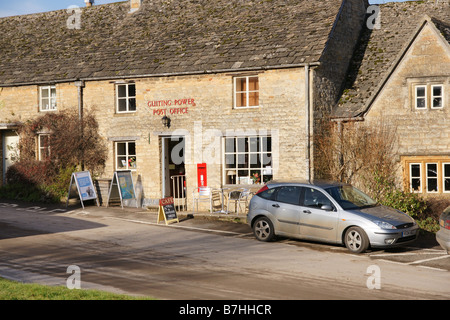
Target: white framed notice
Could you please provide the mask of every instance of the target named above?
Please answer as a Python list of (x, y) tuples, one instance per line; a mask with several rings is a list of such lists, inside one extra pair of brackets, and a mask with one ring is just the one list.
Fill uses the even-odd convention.
[(89, 171), (83, 171), (81, 172), (76, 172), (72, 173), (71, 179), (69, 187), (67, 200), (66, 205), (67, 208), (68, 204), (73, 185), (76, 185), (76, 188), (83, 208), (84, 210), (84, 201), (92, 200), (96, 200), (97, 206), (99, 206), (98, 198), (95, 189), (91, 176)]

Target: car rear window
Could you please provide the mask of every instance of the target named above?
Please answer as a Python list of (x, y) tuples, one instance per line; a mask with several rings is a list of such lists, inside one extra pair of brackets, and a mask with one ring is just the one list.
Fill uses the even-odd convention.
[(275, 190), (276, 192), (277, 188), (271, 188), (273, 189), (268, 189), (264, 191), (257, 194), (259, 196), (262, 198), (269, 200), (274, 200)]

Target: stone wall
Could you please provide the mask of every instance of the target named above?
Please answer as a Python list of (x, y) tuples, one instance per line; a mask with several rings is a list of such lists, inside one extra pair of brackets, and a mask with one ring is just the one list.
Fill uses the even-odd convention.
[[(161, 136), (181, 135), (188, 137), (186, 164), (186, 175), (189, 195), (197, 184), (197, 163), (207, 163), (208, 186), (219, 187), (223, 184), (222, 159), (222, 137), (229, 135), (239, 135), (270, 134), (273, 140), (274, 179), (306, 179), (305, 152), (306, 135), (305, 128), (305, 80), (305, 72), (303, 68), (260, 71), (259, 73), (227, 73), (190, 76), (158, 77), (119, 81), (86, 81), (83, 90), (84, 109), (93, 111), (99, 123), (100, 133), (108, 147), (108, 157), (103, 175), (99, 178), (111, 179), (115, 168), (115, 142), (123, 140), (132, 140), (136, 142), (137, 156), (137, 170), (132, 174), (142, 182), (144, 198), (159, 199), (162, 193)], [(5, 122), (27, 121), (39, 115), (39, 86), (23, 86), (17, 87), (3, 88), (0, 98), (3, 102), (0, 123)], [(233, 76), (254, 74), (259, 76), (259, 108), (233, 109)], [(135, 82), (136, 90), (137, 111), (129, 113), (116, 113), (116, 82)], [(67, 108), (78, 109), (78, 97), (77, 88), (74, 83), (56, 84), (58, 110)], [(171, 129), (163, 127), (161, 120), (164, 113), (171, 118)], [(161, 106), (159, 101), (171, 101), (171, 106)]]
[[(87, 82), (84, 91), (84, 100), (85, 108), (93, 108), (96, 112), (102, 136), (108, 141), (109, 157), (104, 178), (109, 178), (114, 170), (114, 141), (131, 137), (136, 140), (138, 169), (135, 174), (140, 176), (146, 198), (160, 198), (162, 189), (161, 136), (182, 135), (188, 137), (186, 164), (186, 176), (189, 195), (197, 184), (197, 163), (207, 163), (208, 185), (216, 188), (222, 186), (222, 137), (229, 134), (271, 134), (274, 141), (274, 148), (279, 150), (278, 167), (275, 172), (275, 178), (305, 178), (305, 165), (304, 161), (305, 149), (304, 108), (304, 69), (298, 68), (258, 73), (260, 90), (260, 108), (233, 109), (233, 74), (213, 74), (209, 75), (151, 78), (135, 80), (137, 105), (137, 111), (133, 113), (119, 114), (115, 112), (115, 86), (113, 82)], [(171, 129), (164, 128), (161, 121), (164, 114), (171, 118)], [(161, 101), (170, 101), (171, 106), (163, 106)]]
[[(399, 140), (398, 151), (399, 155), (430, 155), (445, 154), (450, 155), (450, 128), (449, 124), (450, 114), (450, 78), (448, 72), (450, 68), (450, 56), (448, 47), (437, 36), (432, 27), (427, 25), (416, 40), (371, 107), (366, 117), (368, 123), (382, 119), (397, 128)], [(414, 88), (415, 84), (444, 84), (444, 107), (440, 109), (431, 109), (428, 101), (428, 108), (421, 110), (416, 109), (414, 105)]]
[[(365, 117), (368, 124), (382, 121), (396, 129), (398, 138), (397, 152), (399, 163), (402, 159), (402, 165), (398, 174), (400, 180), (404, 180), (404, 189), (409, 189), (407, 180), (409, 168), (405, 164), (408, 158), (418, 161), (422, 158), (426, 162), (437, 155), (441, 162), (450, 162), (450, 78), (448, 72), (450, 68), (450, 52), (449, 47), (431, 24), (427, 24), (423, 29), (391, 75)], [(442, 108), (434, 109), (430, 107), (431, 100), (430, 93), (432, 84), (443, 84), (443, 98), (444, 104)], [(427, 101), (428, 107), (423, 109), (416, 109), (414, 101), (415, 85), (427, 85)], [(439, 169), (439, 179), (443, 180)]]

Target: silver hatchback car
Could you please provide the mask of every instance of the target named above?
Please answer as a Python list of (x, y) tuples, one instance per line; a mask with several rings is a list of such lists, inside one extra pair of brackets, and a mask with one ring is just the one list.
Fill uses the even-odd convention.
[(268, 183), (253, 196), (250, 203), (247, 221), (251, 227), (257, 240), (270, 241), (277, 235), (281, 236), (340, 244), (344, 244), (352, 253), (360, 253), (365, 251), (370, 247), (390, 247), (411, 242), (417, 239), (419, 229), (413, 218), (398, 210), (377, 204), (374, 200), (359, 190), (348, 184), (324, 182), (281, 182), (273, 181)]

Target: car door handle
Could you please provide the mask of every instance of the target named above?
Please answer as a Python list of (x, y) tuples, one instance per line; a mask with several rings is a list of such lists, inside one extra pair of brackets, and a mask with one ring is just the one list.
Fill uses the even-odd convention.
[(279, 208), (280, 207), (279, 204), (272, 204), (272, 207)]
[(303, 213), (311, 214), (311, 211), (309, 210), (303, 210)]

